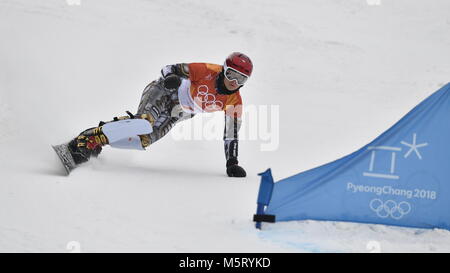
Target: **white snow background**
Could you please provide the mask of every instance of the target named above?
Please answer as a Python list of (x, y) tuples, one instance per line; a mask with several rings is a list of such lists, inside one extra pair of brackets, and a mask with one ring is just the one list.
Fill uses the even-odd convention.
[[(259, 180), (257, 173), (271, 167), (276, 180), (316, 167), (355, 151), (379, 135), (450, 79), (450, 0), (349, 0), (279, 1), (257, 0), (239, 1), (86, 0), (0, 0), (0, 252), (371, 252), (450, 252), (450, 231), (427, 230), (360, 224), (307, 221), (264, 224), (261, 231), (255, 229), (251, 218), (255, 211)], [(261, 151), (262, 140), (240, 140), (240, 163), (249, 174), (244, 180), (226, 177), (221, 132), (215, 140), (175, 140), (170, 134), (144, 152), (105, 148), (100, 157), (75, 170), (69, 177), (63, 176), (58, 160), (50, 145), (67, 141), (85, 129), (124, 114), (126, 110), (136, 111), (143, 88), (158, 76), (162, 65), (184, 62), (200, 62), (223, 63), (225, 57), (234, 50), (249, 54), (254, 63), (254, 74), (241, 92), (245, 105), (279, 105), (279, 148), (273, 151)]]

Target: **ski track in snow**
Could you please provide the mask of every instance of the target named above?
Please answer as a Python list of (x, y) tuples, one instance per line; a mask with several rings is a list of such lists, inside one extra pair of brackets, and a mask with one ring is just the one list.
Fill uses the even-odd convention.
[[(70, 6), (63, 0), (2, 0), (0, 4), (0, 157), (0, 252), (70, 252), (75, 244), (84, 252), (368, 252), (450, 252), (450, 232), (443, 230), (424, 230), (352, 223), (305, 221), (264, 224), (261, 231), (255, 229), (252, 221), (259, 184), (258, 173), (271, 166), (276, 180), (339, 158), (363, 146), (388, 128), (413, 107), (448, 81), (450, 36), (449, 1), (437, 0), (431, 4), (423, 0), (381, 0), (381, 6), (371, 6), (364, 0), (277, 1), (257, 0), (226, 2), (234, 9), (225, 9), (216, 1), (81, 0), (79, 6)], [(145, 152), (105, 149), (99, 159), (93, 160), (65, 177), (50, 146), (67, 141), (84, 129), (136, 109), (143, 89), (149, 81), (156, 79), (162, 65), (180, 62), (205, 62), (220, 63), (232, 51), (246, 52), (255, 62), (254, 75), (242, 92), (244, 105), (280, 105), (279, 146), (275, 151), (265, 152), (260, 150), (261, 141), (243, 139), (240, 143), (240, 162), (249, 175), (244, 179), (226, 178), (221, 133), (215, 141), (176, 140), (170, 134)]]

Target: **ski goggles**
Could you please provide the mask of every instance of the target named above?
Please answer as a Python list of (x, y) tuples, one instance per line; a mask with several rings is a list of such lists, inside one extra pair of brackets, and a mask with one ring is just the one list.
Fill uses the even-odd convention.
[(235, 80), (236, 81), (238, 85), (242, 86), (247, 81), (248, 77), (249, 76), (245, 75), (238, 71), (230, 67), (225, 67), (225, 72), (224, 74), (227, 79), (227, 80), (231, 81)]

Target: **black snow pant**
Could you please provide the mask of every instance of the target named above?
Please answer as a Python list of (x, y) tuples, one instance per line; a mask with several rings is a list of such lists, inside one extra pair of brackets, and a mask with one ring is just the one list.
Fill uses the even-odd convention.
[(153, 132), (147, 135), (141, 136), (141, 141), (144, 148), (149, 145), (155, 142), (167, 134), (174, 125), (179, 121), (188, 119), (193, 117), (195, 115), (183, 112), (178, 99), (178, 93), (176, 89), (172, 90), (164, 88), (162, 77), (158, 80), (156, 80), (147, 85), (143, 92), (137, 112), (136, 117), (149, 120), (153, 128)]

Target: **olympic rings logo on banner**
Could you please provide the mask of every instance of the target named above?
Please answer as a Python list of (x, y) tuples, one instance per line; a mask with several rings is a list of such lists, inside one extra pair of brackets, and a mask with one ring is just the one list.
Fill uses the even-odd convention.
[(370, 208), (381, 218), (385, 218), (390, 217), (396, 220), (400, 219), (411, 211), (411, 207), (410, 203), (403, 201), (397, 204), (398, 203), (392, 200), (388, 200), (384, 202), (382, 200), (378, 199), (373, 199), (370, 203)]
[(208, 93), (209, 89), (207, 85), (200, 85), (197, 89), (198, 92), (194, 100), (200, 103), (205, 104), (205, 108), (209, 110), (222, 110), (223, 108), (223, 104), (221, 101), (217, 101), (215, 95), (213, 94)]

